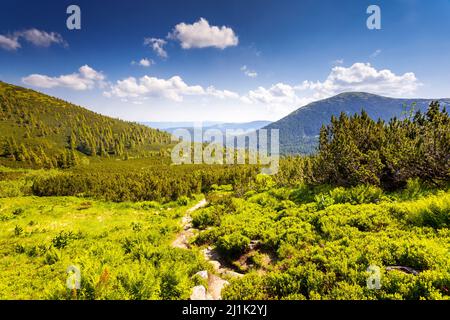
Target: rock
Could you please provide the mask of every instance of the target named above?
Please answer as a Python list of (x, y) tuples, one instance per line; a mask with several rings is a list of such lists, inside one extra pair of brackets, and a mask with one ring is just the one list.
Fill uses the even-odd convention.
[(192, 293), (190, 297), (190, 300), (207, 300), (206, 289), (203, 285), (198, 285), (200, 286), (195, 286), (192, 291)]
[(410, 267), (404, 266), (387, 266), (386, 269), (386, 271), (391, 271), (395, 270), (410, 274), (417, 275), (420, 273), (416, 270)]
[(211, 296), (213, 300), (220, 300), (222, 299), (221, 294), (222, 290), (225, 286), (229, 284), (229, 282), (225, 280), (224, 280), (217, 276), (211, 273), (209, 278), (208, 285), (208, 292)]
[(245, 275), (231, 270), (224, 270), (222, 274), (226, 276), (233, 277), (231, 278), (237, 277), (239, 278), (244, 276)]
[(190, 240), (193, 236), (194, 234), (191, 228), (188, 230), (180, 232), (177, 237), (174, 241), (173, 240), (172, 247), (185, 249), (189, 249), (190, 247)]
[(195, 274), (196, 275), (197, 275), (206, 280), (208, 279), (208, 271), (204, 270), (202, 271), (200, 271)]
[(214, 270), (219, 271), (221, 270), (221, 266), (220, 262), (214, 260), (210, 260), (209, 263), (213, 266)]
[(258, 240), (251, 240), (250, 244), (249, 245), (249, 250), (255, 250), (258, 246), (260, 243), (260, 241)]

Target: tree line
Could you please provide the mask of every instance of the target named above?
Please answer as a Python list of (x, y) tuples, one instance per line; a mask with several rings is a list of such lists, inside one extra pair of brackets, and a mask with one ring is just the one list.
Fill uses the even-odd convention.
[(375, 121), (364, 112), (350, 116), (343, 113), (338, 117), (333, 117), (329, 125), (321, 128), (318, 154), (314, 159), (314, 166), (312, 178), (313, 182), (349, 186), (360, 184), (370, 184), (380, 186), (388, 190), (392, 190), (404, 187), (409, 178), (418, 178), (435, 186), (449, 181), (450, 175), (450, 119), (446, 108), (440, 106), (439, 102), (432, 102), (425, 114), (419, 111), (406, 114), (402, 119), (394, 118), (387, 123), (381, 120)]

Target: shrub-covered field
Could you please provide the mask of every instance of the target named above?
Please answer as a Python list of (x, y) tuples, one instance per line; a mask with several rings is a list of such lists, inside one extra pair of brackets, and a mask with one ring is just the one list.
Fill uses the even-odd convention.
[[(184, 198), (163, 204), (153, 201), (116, 203), (77, 197), (41, 197), (16, 195), (0, 198), (0, 299), (188, 299), (194, 286), (202, 281), (193, 275), (199, 271), (213, 269), (199, 252), (206, 246), (214, 248), (226, 266), (245, 275), (232, 281), (222, 292), (223, 299), (450, 299), (450, 191), (424, 188), (417, 180), (410, 180), (406, 189), (393, 193), (387, 193), (376, 187), (360, 186), (349, 188), (322, 186), (315, 187), (279, 188), (271, 177), (259, 175), (249, 190), (241, 197), (231, 185), (213, 186), (207, 197), (209, 205), (192, 213), (193, 226), (200, 230), (190, 250), (170, 247), (172, 242), (181, 229), (181, 217), (200, 197)], [(67, 270), (71, 265), (81, 269), (81, 289), (75, 292), (66, 288)], [(379, 266), (381, 273), (381, 290), (367, 289), (368, 266)], [(43, 173), (28, 171), (29, 176)]]
[[(196, 284), (194, 274), (210, 267), (196, 250), (189, 251), (170, 247), (170, 245), (180, 228), (180, 218), (192, 203), (181, 200), (163, 205), (153, 202), (122, 203), (118, 204), (71, 197), (12, 197), (0, 199), (0, 299), (187, 299), (191, 292), (191, 288)], [(74, 293), (66, 287), (67, 274), (66, 270), (72, 265), (81, 269), (81, 289)]]
[[(425, 191), (417, 181), (410, 181), (407, 188), (402, 192), (387, 194), (375, 187), (335, 188), (323, 187), (312, 191), (306, 188), (288, 189), (271, 187), (270, 178), (261, 178), (256, 190), (249, 192), (241, 199), (222, 189), (209, 195), (210, 206), (194, 213), (193, 223), (203, 230), (195, 240), (198, 245), (209, 245), (217, 248), (229, 265), (246, 274), (243, 278), (233, 280), (224, 293), (224, 299), (450, 299), (450, 191)], [(370, 265), (381, 267), (381, 290), (368, 289), (366, 281), (371, 274), (366, 270)]]

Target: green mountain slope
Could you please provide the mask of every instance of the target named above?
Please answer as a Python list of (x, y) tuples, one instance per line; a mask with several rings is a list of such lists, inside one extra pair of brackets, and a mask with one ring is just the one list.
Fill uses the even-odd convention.
[[(321, 127), (329, 123), (332, 116), (337, 116), (342, 112), (351, 115), (359, 113), (364, 109), (371, 118), (376, 120), (380, 118), (386, 121), (394, 117), (402, 117), (403, 113), (411, 111), (413, 104), (415, 110), (425, 111), (432, 100), (430, 99), (396, 99), (365, 93), (352, 92), (350, 93), (343, 93), (333, 97), (315, 102), (300, 108), (283, 118), (265, 127), (265, 129), (280, 129), (280, 148), (281, 152), (286, 154), (293, 153), (313, 153), (317, 145), (319, 132)], [(439, 99), (442, 105), (446, 105), (450, 104), (450, 99)]]
[(0, 81), (0, 164), (12, 166), (53, 167), (69, 167), (89, 157), (113, 157), (146, 156), (159, 151), (170, 143), (170, 134), (141, 125), (104, 116), (67, 102), (35, 91), (4, 83)]

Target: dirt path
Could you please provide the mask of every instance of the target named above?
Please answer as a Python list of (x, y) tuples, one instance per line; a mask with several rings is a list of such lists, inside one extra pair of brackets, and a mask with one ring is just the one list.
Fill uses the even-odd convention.
[(172, 244), (173, 247), (186, 249), (190, 249), (190, 239), (194, 236), (195, 230), (192, 225), (192, 219), (190, 215), (193, 212), (207, 205), (207, 200), (203, 199), (194, 206), (187, 210), (185, 214), (182, 219), (182, 224), (183, 230), (179, 233), (177, 237)]
[[(235, 272), (225, 267), (219, 262), (220, 258), (212, 248), (208, 247), (202, 251), (206, 260), (213, 266), (214, 270), (218, 275), (206, 271), (201, 271), (196, 274), (208, 281), (208, 289), (202, 286), (198, 286), (194, 287), (191, 297), (191, 300), (221, 300), (221, 292), (224, 286), (229, 282), (221, 278), (221, 276), (232, 277), (240, 277), (244, 275)], [(173, 247), (185, 249), (191, 249), (190, 240), (198, 230), (192, 227), (192, 222), (191, 213), (207, 205), (207, 201), (203, 199), (194, 206), (187, 210), (182, 219), (182, 224), (183, 230), (178, 235), (172, 244)]]

